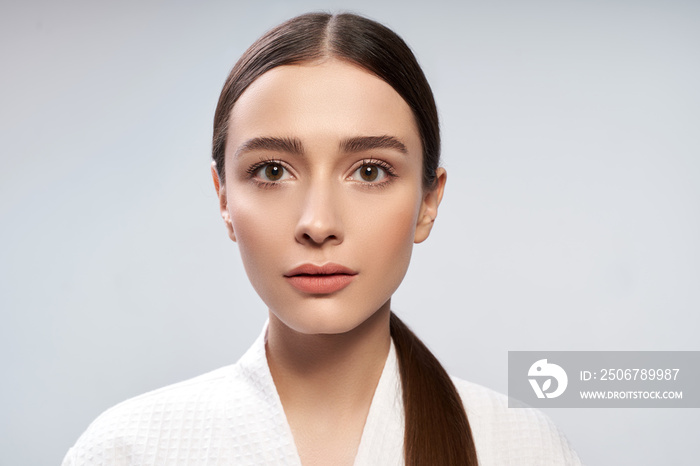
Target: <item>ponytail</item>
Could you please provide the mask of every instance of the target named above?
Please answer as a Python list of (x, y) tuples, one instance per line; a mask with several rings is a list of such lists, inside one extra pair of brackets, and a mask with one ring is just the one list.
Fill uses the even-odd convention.
[(465, 410), (460, 397), (448, 374), (435, 357), (410, 329), (392, 312), (390, 318), (390, 331), (396, 350), (402, 386), (405, 421), (404, 448), (405, 464), (411, 466), (438, 465), (443, 466), (478, 466), (475, 445)]

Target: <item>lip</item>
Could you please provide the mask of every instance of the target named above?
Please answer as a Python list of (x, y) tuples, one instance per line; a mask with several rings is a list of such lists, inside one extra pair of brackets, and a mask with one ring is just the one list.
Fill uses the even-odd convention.
[(330, 294), (341, 290), (348, 286), (354, 279), (358, 272), (341, 265), (332, 263), (322, 265), (304, 264), (284, 274), (285, 279), (296, 289), (305, 293), (314, 294)]

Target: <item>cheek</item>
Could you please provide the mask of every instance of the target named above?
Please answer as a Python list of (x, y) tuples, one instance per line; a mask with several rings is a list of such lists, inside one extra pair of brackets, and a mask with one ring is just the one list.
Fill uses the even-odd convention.
[(418, 203), (412, 190), (406, 190), (373, 203), (356, 212), (352, 219), (356, 230), (361, 238), (360, 248), (371, 254), (370, 258), (374, 259), (375, 263), (382, 266), (383, 273), (403, 277), (407, 268), (411, 255), (418, 211)]
[(293, 222), (289, 217), (289, 210), (284, 203), (272, 196), (252, 196), (242, 190), (238, 192), (232, 192), (228, 202), (229, 210), (240, 253), (245, 267), (252, 279), (252, 274), (269, 272), (270, 266), (279, 260), (279, 244), (285, 244), (285, 240), (293, 226)]

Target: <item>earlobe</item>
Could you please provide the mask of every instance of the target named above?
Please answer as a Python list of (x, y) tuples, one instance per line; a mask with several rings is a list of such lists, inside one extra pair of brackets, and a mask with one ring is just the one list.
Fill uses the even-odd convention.
[(211, 172), (216, 192), (219, 202), (220, 212), (221, 216), (224, 221), (228, 231), (229, 236), (232, 241), (236, 242), (236, 238), (231, 219), (228, 209), (225, 185), (220, 181), (215, 160), (211, 165)]
[(446, 171), (443, 167), (439, 167), (436, 172), (436, 184), (434, 188), (424, 193), (419, 214), (414, 237), (414, 243), (420, 243), (426, 240), (429, 235), (437, 215), (439, 205), (442, 199), (447, 176)]

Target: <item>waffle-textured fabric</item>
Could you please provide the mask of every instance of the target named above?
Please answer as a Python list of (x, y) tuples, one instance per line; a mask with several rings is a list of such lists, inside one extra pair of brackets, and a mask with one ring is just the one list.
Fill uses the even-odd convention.
[[(265, 352), (266, 326), (260, 336), (236, 364), (129, 399), (106, 411), (95, 420), (64, 457), (63, 466), (192, 465), (302, 465), (267, 363)], [(480, 465), (581, 465), (580, 461), (563, 436), (544, 414), (531, 408), (508, 408), (506, 397), (482, 386), (453, 378), (465, 406), (474, 438)], [(404, 423), (401, 388), (395, 349), (393, 341), (371, 404), (354, 465), (402, 465)]]

